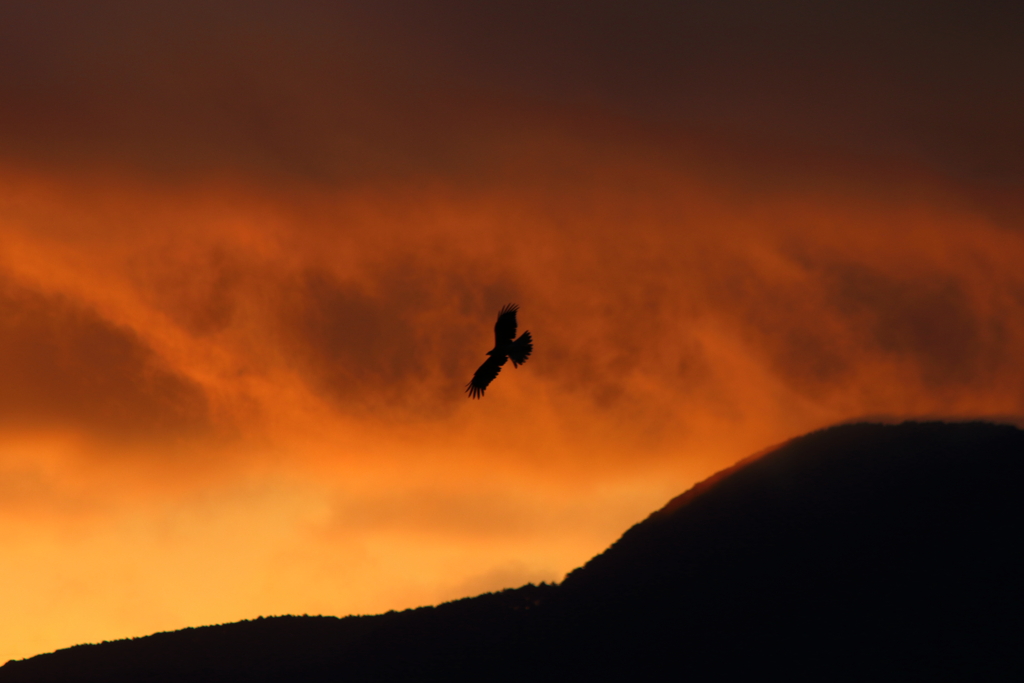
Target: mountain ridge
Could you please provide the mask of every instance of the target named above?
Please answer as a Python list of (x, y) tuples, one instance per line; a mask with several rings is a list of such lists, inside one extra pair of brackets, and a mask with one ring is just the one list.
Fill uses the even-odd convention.
[(1024, 432), (1014, 427), (980, 422), (847, 424), (813, 432), (750, 456), (677, 496), (558, 584), (531, 585), (402, 612), (356, 617), (276, 617), (68, 649), (0, 666), (0, 683), (59, 681), (486, 680), (662, 679), (666, 671), (710, 681), (776, 674), (799, 680), (1009, 680), (1024, 673), (1022, 599), (1024, 508), (1018, 488), (1024, 476)]

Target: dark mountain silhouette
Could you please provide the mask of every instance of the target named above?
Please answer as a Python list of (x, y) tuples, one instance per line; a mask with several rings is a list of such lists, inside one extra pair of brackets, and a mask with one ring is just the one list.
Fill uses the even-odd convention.
[(366, 617), (280, 617), (159, 634), (139, 639), (76, 647), (2, 666), (0, 683), (28, 681), (494, 681), (679, 680), (948, 681), (1024, 680), (1024, 551), (1024, 432), (1013, 427), (979, 423), (848, 424), (809, 434), (737, 465), (691, 489), (625, 533), (619, 541), (557, 585), (528, 586), (431, 607)]

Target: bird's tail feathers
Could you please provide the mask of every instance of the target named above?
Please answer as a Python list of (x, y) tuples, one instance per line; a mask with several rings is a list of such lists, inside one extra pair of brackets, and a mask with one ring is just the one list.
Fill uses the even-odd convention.
[(508, 355), (514, 366), (517, 367), (525, 362), (532, 352), (533, 348), (532, 338), (529, 331), (525, 331), (519, 338), (514, 341), (509, 350)]

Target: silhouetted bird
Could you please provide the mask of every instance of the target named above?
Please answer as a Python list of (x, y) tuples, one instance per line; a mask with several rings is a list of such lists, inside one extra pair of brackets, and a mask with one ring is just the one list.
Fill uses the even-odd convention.
[(517, 327), (516, 314), (519, 307), (515, 304), (509, 304), (500, 309), (495, 328), (495, 347), (487, 352), (488, 358), (476, 371), (471, 381), (467, 384), (466, 391), (471, 398), (480, 398), (489, 384), (499, 373), (506, 360), (511, 359), (515, 368), (525, 362), (533, 350), (532, 339), (529, 331), (525, 331), (519, 338), (515, 339)]

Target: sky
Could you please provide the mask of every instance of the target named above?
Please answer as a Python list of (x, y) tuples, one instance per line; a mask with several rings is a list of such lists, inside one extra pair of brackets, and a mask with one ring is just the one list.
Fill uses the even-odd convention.
[[(860, 419), (984, 418), (1021, 423), (1024, 398), (1024, 9), (1012, 2), (605, 1), (152, 1), (8, 1), (0, 4), (0, 662), (72, 645), (276, 614), (364, 614), (424, 605), (531, 582), (558, 581), (676, 494), (755, 451), (829, 424)], [(534, 356), (518, 370), (507, 366), (480, 401), (468, 401), (463, 388), (491, 345), (496, 311), (512, 301), (535, 341)]]

